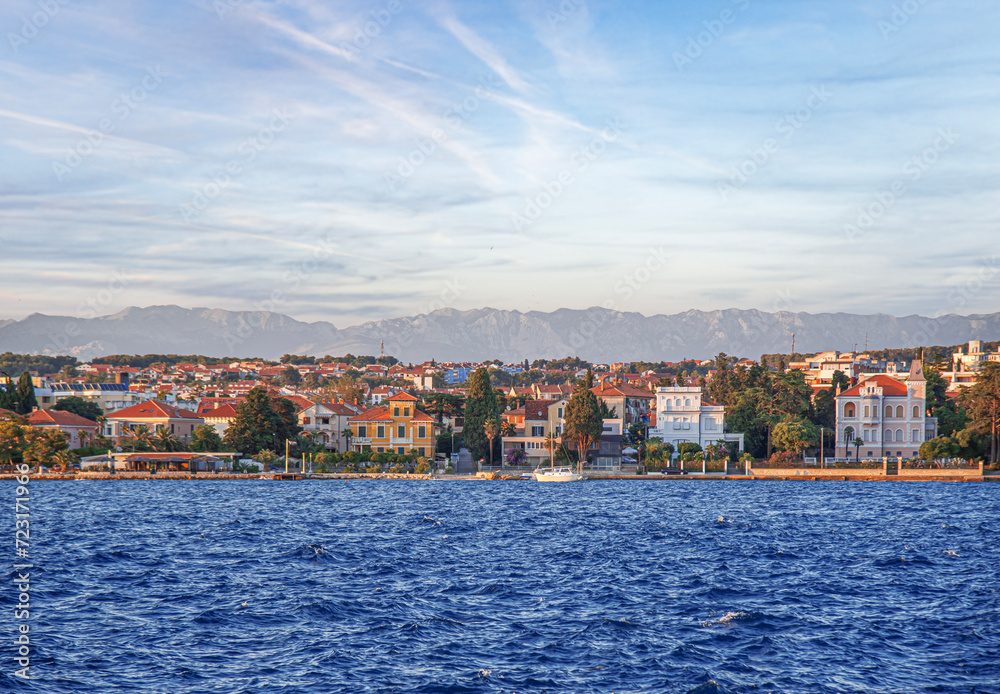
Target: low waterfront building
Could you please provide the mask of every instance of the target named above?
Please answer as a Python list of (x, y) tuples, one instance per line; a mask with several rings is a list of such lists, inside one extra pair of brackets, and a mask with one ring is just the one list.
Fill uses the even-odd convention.
[(195, 427), (206, 422), (203, 418), (188, 410), (175, 407), (156, 400), (151, 400), (107, 415), (104, 436), (119, 438), (141, 425), (145, 425), (151, 433), (164, 430), (188, 442)]

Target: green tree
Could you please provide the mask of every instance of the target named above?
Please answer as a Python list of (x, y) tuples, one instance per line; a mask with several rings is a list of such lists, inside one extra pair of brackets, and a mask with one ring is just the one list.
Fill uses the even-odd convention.
[(30, 415), (38, 406), (34, 391), (34, 386), (31, 375), (27, 370), (21, 373), (17, 386), (17, 407), (15, 411), (23, 415)]
[(814, 400), (815, 414), (815, 422), (826, 429), (834, 429), (836, 424), (836, 402), (833, 388), (821, 390), (817, 393)]
[(492, 418), (499, 418), (500, 412), (495, 391), (491, 385), (489, 373), (485, 368), (479, 367), (469, 378), (469, 385), (465, 408), (465, 418), (463, 430), (466, 445), (475, 460), (485, 459), (493, 446), (487, 439), (484, 428), (486, 421)]
[(255, 387), (248, 392), (246, 398), (237, 408), (237, 415), (226, 431), (223, 441), (227, 449), (253, 455), (264, 449), (276, 446), (283, 447), (286, 439), (294, 439), (300, 428), (289, 421), (289, 409), (294, 419), (294, 404), (283, 398), (273, 401), (263, 387)]
[(587, 458), (588, 450), (599, 441), (603, 430), (603, 424), (600, 408), (596, 397), (592, 391), (593, 383), (592, 372), (588, 369), (586, 376), (578, 381), (565, 410), (565, 432), (568, 439), (576, 444), (578, 460), (578, 472), (582, 473), (583, 465)]
[(279, 372), (279, 380), (282, 385), (291, 386), (297, 386), (303, 381), (300, 373), (293, 365), (288, 365)]
[(842, 393), (850, 388), (851, 381), (849, 377), (840, 370), (835, 370), (832, 377), (830, 390), (835, 394), (839, 385)]
[(805, 419), (787, 416), (782, 421), (774, 425), (772, 432), (772, 442), (778, 449), (792, 452), (799, 456), (807, 447), (817, 444), (818, 439), (818, 428), (811, 422)]
[(989, 460), (992, 464), (998, 460), (998, 433), (1000, 433), (1000, 362), (989, 362), (984, 364), (978, 373), (974, 385), (963, 394), (963, 400), (965, 404), (972, 428), (984, 434), (989, 437)]
[(67, 411), (96, 422), (103, 414), (102, 409), (95, 403), (77, 396), (71, 396), (62, 399), (53, 406), (53, 410)]
[(192, 434), (188, 450), (202, 452), (217, 452), (222, 450), (222, 440), (214, 426), (207, 424), (203, 424), (195, 427)]

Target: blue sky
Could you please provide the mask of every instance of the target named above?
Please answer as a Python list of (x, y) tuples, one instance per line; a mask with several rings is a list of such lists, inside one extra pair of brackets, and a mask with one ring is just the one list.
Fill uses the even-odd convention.
[(230, 0), (151, 3), (6, 0), (0, 14), (0, 317), (21, 318), (33, 312), (86, 316), (153, 304), (275, 310), (304, 320), (329, 319), (340, 327), (373, 319), (428, 312), (439, 307), (541, 310), (603, 306), (649, 314), (725, 308), (932, 315), (997, 311), (1000, 72), (1000, 6), (985, 2), (811, 2), (740, 0), (696, 3), (632, 2), (249, 2)]

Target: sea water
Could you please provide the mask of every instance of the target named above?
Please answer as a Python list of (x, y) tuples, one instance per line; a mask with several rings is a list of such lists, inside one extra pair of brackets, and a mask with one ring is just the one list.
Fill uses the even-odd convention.
[[(13, 511), (4, 520), (11, 550), (0, 629), (0, 691), (78, 692), (619, 692), (1000, 692), (1000, 483), (695, 482), (691, 480), (539, 484), (534, 482), (360, 481), (181, 481), (31, 482), (31, 682), (14, 677), (17, 634)], [(0, 491), (13, 505), (14, 483), (0, 483)]]

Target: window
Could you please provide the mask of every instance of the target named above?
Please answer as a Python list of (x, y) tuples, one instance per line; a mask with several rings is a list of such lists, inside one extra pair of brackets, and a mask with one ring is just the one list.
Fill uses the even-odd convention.
[(920, 434), (919, 429), (912, 429), (912, 438), (911, 436), (913, 442), (919, 442), (920, 440)]
[[(418, 427), (418, 438), (422, 439), (427, 437), (426, 436), (426, 425), (422, 425)], [(423, 455), (422, 451), (420, 455)], [(422, 448), (421, 451), (423, 450)]]
[(863, 432), (863, 438), (864, 442), (869, 442), (870, 438), (870, 430), (866, 429)]
[(912, 416), (915, 420), (920, 418), (920, 407), (915, 405), (913, 408), (912, 412)]
[(410, 412), (408, 405), (407, 407), (404, 407), (403, 414), (403, 416), (409, 416)]
[(899, 442), (903, 442), (905, 440), (904, 435), (904, 431), (901, 429), (897, 429), (895, 433), (895, 441)]
[(676, 417), (674, 417), (673, 422), (673, 426), (674, 430), (681, 429), (681, 423), (680, 418)]
[(886, 429), (885, 428), (883, 441), (887, 442), (891, 442), (893, 441), (893, 437), (892, 430), (888, 429)]
[(400, 416), (400, 408), (396, 405), (393, 409), (393, 416), (397, 417)]
[(378, 447), (377, 450), (377, 452), (381, 453), (384, 452), (384, 448), (382, 447)]
[(303, 424), (305, 425), (309, 425), (310, 423), (310, 417), (303, 417)]
[(561, 419), (564, 417), (564, 408), (560, 407), (557, 410), (557, 417)]
[(367, 436), (367, 427), (365, 426), (358, 426), (358, 430), (357, 435), (360, 438), (366, 438)]
[(404, 449), (405, 448), (401, 446), (397, 448), (397, 453), (401, 455), (405, 453)]
[(531, 426), (531, 435), (534, 437), (539, 437), (544, 436), (544, 426)]
[(384, 425), (381, 425), (377, 427), (376, 437), (381, 439), (385, 437), (385, 429)]
[(330, 423), (330, 418), (326, 417), (322, 418), (322, 424), (325, 425), (329, 425)]
[(405, 425), (398, 425), (397, 428), (397, 438), (405, 438), (406, 434), (405, 427)]
[(864, 406), (864, 417), (867, 418), (869, 417), (869, 406), (865, 405), (867, 406)]
[(844, 408), (844, 418), (852, 418), (856, 417), (856, 408), (854, 403), (847, 403)]
[(891, 418), (893, 415), (893, 410), (892, 406), (887, 405), (884, 409), (884, 416), (887, 418)]
[(848, 443), (852, 442), (855, 437), (855, 433), (853, 427), (846, 427), (844, 430), (843, 439)]
[(904, 416), (904, 409), (902, 405), (900, 405), (896, 407), (896, 413), (895, 413), (897, 418), (903, 418)]
[(690, 398), (685, 398), (684, 402), (685, 406), (689, 406), (691, 405), (691, 401)]
[(418, 455), (423, 457), (424, 455), (425, 457), (425, 448), (422, 447), (418, 449)]

